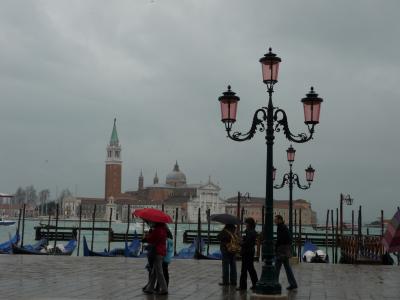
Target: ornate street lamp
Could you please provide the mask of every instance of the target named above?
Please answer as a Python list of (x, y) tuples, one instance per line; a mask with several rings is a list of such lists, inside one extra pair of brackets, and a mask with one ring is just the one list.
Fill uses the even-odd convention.
[(256, 286), (256, 293), (276, 295), (281, 293), (281, 286), (278, 281), (273, 263), (274, 253), (273, 240), (273, 153), (274, 133), (282, 130), (288, 140), (298, 143), (304, 143), (312, 139), (315, 125), (319, 123), (320, 107), (322, 100), (315, 92), (313, 88), (302, 100), (304, 109), (305, 123), (308, 128), (308, 136), (306, 133), (294, 134), (290, 131), (285, 111), (273, 106), (272, 99), (273, 89), (278, 80), (279, 65), (281, 60), (270, 48), (268, 53), (259, 60), (262, 66), (263, 82), (267, 85), (268, 98), (267, 105), (260, 108), (255, 111), (252, 124), (250, 129), (247, 133), (243, 133), (236, 131), (232, 133), (232, 126), (236, 119), (237, 106), (239, 99), (229, 85), (227, 90), (219, 99), (221, 106), (221, 119), (224, 124), (228, 137), (233, 140), (239, 142), (250, 140), (254, 136), (257, 131), (265, 132), (267, 148), (266, 187), (266, 191), (265, 204), (266, 210), (264, 226), (264, 235), (263, 258), (264, 262), (260, 279)]
[(345, 204), (348, 205), (352, 205), (353, 201), (353, 199), (349, 194), (345, 195), (341, 193), (340, 196), (340, 233), (341, 239), (343, 236), (343, 202), (347, 203)]
[[(289, 163), (289, 172), (283, 175), (282, 183), (273, 187), (276, 189), (280, 189), (287, 185), (289, 186), (289, 228), (290, 238), (293, 239), (293, 184), (296, 183), (297, 187), (303, 190), (309, 189), (313, 180), (315, 170), (310, 166), (305, 170), (306, 174), (306, 179), (309, 185), (304, 185), (300, 184), (299, 177), (296, 173), (293, 173), (292, 166), (295, 159), (295, 154), (296, 150), (291, 146), (286, 150), (287, 154), (287, 159)], [(294, 248), (292, 246), (292, 253), (295, 254)]]

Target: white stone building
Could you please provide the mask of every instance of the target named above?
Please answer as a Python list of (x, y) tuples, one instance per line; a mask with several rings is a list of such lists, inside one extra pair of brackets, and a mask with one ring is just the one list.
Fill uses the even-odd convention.
[(201, 222), (207, 222), (207, 218), (206, 211), (210, 208), (210, 214), (225, 213), (225, 201), (220, 198), (219, 194), (220, 190), (221, 190), (219, 186), (211, 182), (210, 178), (206, 184), (200, 185), (197, 188), (196, 197), (191, 197), (187, 204), (187, 216), (188, 222), (192, 223), (196, 223), (198, 220), (198, 209), (200, 209)]

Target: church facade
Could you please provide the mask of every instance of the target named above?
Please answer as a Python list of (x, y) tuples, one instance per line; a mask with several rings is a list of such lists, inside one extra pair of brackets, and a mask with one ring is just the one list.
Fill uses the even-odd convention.
[(152, 185), (145, 186), (143, 173), (141, 170), (138, 180), (138, 185), (137, 190), (129, 190), (122, 193), (122, 148), (119, 141), (116, 123), (115, 118), (109, 143), (106, 148), (105, 173), (105, 189), (103, 198), (75, 197), (69, 197), (63, 200), (63, 210), (66, 217), (75, 218), (79, 217), (79, 208), (82, 209), (82, 218), (91, 219), (95, 211), (96, 219), (119, 221), (127, 221), (128, 216), (134, 209), (148, 207), (162, 209), (168, 214), (179, 222), (197, 222), (198, 209), (200, 208), (203, 223), (205, 220), (205, 210), (210, 209), (211, 213), (218, 213), (225, 212), (225, 202), (219, 197), (220, 187), (209, 179), (207, 183), (189, 184), (187, 182), (186, 175), (181, 171), (177, 161), (170, 173), (166, 175), (164, 183), (160, 183), (157, 172), (154, 177)]

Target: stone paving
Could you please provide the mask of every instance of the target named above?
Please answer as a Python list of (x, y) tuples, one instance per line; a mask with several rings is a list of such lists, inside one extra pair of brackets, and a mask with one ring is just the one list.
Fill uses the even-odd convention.
[[(219, 261), (174, 260), (170, 266), (170, 272), (171, 282), (168, 296), (162, 296), (144, 295), (141, 289), (147, 278), (147, 272), (144, 268), (145, 259), (123, 258), (29, 256), (18, 255), (0, 255), (0, 299), (153, 299), (235, 299), (250, 299), (251, 292), (240, 293), (231, 288), (225, 288), (218, 286), (221, 275), (221, 265)], [(400, 299), (400, 266), (367, 266), (312, 264), (299, 264), (294, 266), (294, 272), (299, 284), (299, 289), (295, 292), (290, 292), (287, 298), (299, 300), (306, 299), (310, 300), (335, 299), (361, 300)], [(283, 268), (280, 281), (285, 294), (287, 283)], [(256, 267), (260, 273), (261, 264), (256, 262)], [(240, 270), (240, 262), (237, 269)]]

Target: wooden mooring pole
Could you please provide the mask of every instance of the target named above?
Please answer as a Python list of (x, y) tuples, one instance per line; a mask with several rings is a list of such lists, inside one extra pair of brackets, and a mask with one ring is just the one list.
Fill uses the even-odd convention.
[(22, 220), (22, 226), (21, 241), (21, 248), (23, 247), (24, 241), (24, 232), (25, 220), (25, 216), (26, 204), (23, 204)]
[(20, 224), (21, 220), (22, 210), (20, 207), (19, 211), (18, 222), (16, 232), (18, 236), (20, 232)]
[(198, 211), (198, 215), (197, 232), (196, 249), (195, 258), (199, 258), (201, 251), (201, 209), (199, 206)]
[(241, 220), (240, 227), (240, 235), (241, 237), (243, 233), (243, 229), (244, 213), (244, 208), (242, 205), (241, 211), (240, 222)]
[(293, 239), (296, 240), (297, 240), (298, 236), (297, 235), (297, 211), (295, 208), (294, 213), (294, 232)]
[(329, 217), (329, 208), (327, 211), (326, 220), (325, 237), (325, 252), (327, 256), (328, 254), (328, 233)]
[(337, 265), (338, 261), (338, 255), (339, 237), (339, 231), (338, 233), (339, 225), (339, 210), (340, 209), (336, 208), (336, 227), (335, 234), (336, 232), (335, 241), (335, 262)]
[(91, 246), (91, 251), (93, 251), (94, 235), (95, 222), (96, 212), (96, 205), (95, 203), (94, 208), (92, 216), (92, 231)]
[(300, 207), (299, 212), (299, 230), (298, 247), (298, 251), (297, 251), (299, 259), (301, 256), (302, 239), (302, 210)]
[(129, 228), (130, 224), (130, 214), (131, 216), (130, 209), (130, 204), (128, 204), (127, 211), (127, 226), (125, 234), (125, 243), (129, 242), (128, 241)]
[(79, 223), (78, 227), (79, 225), (78, 232), (78, 239), (77, 252), (77, 256), (79, 256), (80, 246), (81, 229), (82, 215), (82, 204), (80, 204), (79, 209)]
[(47, 232), (46, 244), (49, 245), (49, 235), (50, 237), (49, 233), (50, 231), (51, 217), (49, 213), (48, 217)]
[(332, 249), (332, 263), (335, 263), (335, 253), (334, 249), (335, 245), (334, 240), (334, 225), (333, 214), (333, 210), (331, 210), (331, 227), (332, 241), (331, 245)]
[(207, 209), (207, 256), (209, 255), (210, 243), (210, 220), (211, 222), (210, 217), (210, 209), (211, 208)]
[(174, 235), (174, 255), (177, 255), (176, 247), (177, 243), (177, 231), (178, 219), (178, 215), (179, 209), (180, 208), (176, 207), (175, 212), (175, 218)]
[(55, 230), (54, 245), (53, 250), (55, 254), (56, 252), (56, 245), (57, 241), (58, 227), (59, 210), (59, 205), (57, 202), (56, 207), (56, 217)]
[(354, 210), (352, 210), (352, 229), (351, 233), (352, 232), (351, 234), (353, 237), (354, 233)]
[(383, 237), (384, 233), (384, 212), (385, 211), (381, 210), (381, 237)]
[(111, 206), (110, 211), (109, 221), (108, 228), (108, 252), (110, 251), (111, 235), (111, 230), (112, 230), (111, 226), (112, 218), (113, 209)]

